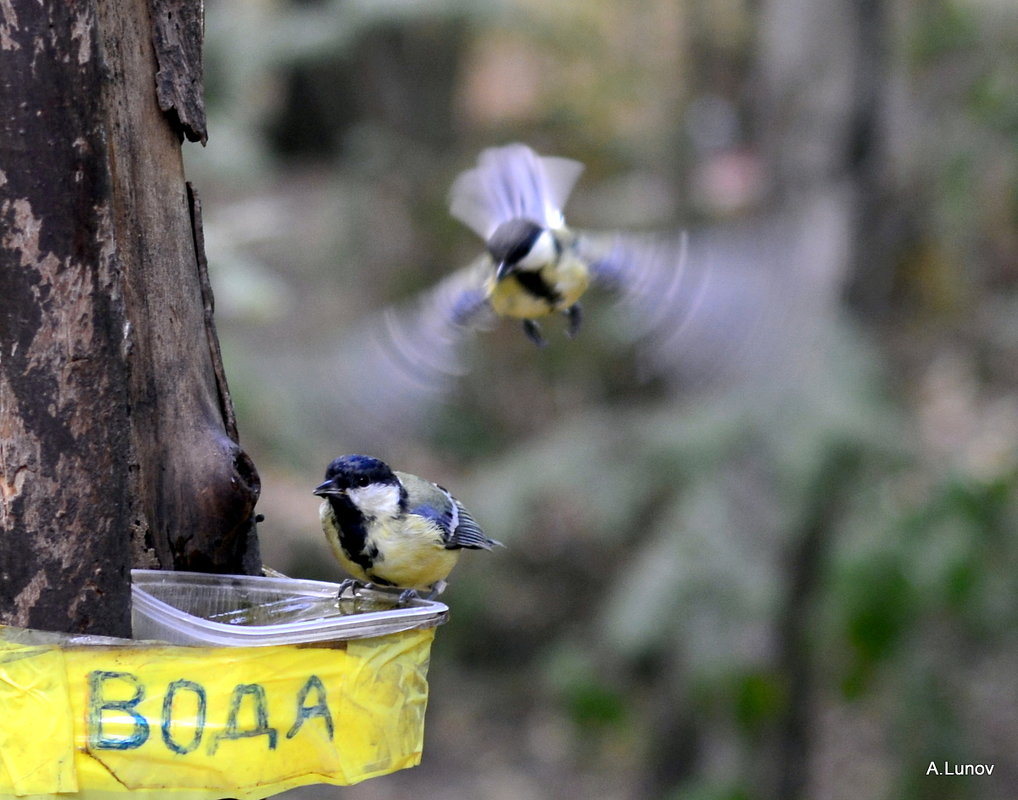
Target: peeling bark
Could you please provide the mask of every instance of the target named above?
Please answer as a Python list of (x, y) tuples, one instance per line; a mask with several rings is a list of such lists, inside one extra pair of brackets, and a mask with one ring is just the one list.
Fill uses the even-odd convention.
[[(215, 335), (197, 203), (185, 184), (176, 119), (162, 108), (149, 0), (98, 0), (72, 3), (0, 3), (0, 324), (0, 622), (47, 629), (122, 635), (129, 633), (129, 568), (135, 565), (253, 573), (259, 566), (252, 513), (258, 492), (258, 474), (239, 444)], [(200, 19), (200, 3), (176, 2)], [(200, 24), (186, 29), (200, 38)]]
[(158, 67), (156, 75), (158, 101), (161, 109), (168, 114), (171, 122), (181, 135), (194, 142), (207, 143), (206, 117), (204, 108), (202, 59), (203, 21), (201, 3), (193, 0), (151, 0), (153, 39)]

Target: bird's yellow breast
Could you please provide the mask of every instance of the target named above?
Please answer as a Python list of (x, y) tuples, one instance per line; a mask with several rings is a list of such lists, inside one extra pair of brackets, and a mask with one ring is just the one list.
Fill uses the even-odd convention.
[(446, 549), (440, 534), (434, 529), (434, 525), (425, 519), (415, 515), (408, 515), (397, 524), (372, 526), (368, 546), (375, 545), (379, 554), (369, 572), (369, 579), (381, 580), (396, 586), (424, 590), (447, 577), (459, 559), (460, 551)]
[(590, 279), (586, 263), (567, 251), (557, 262), (544, 267), (537, 273), (554, 294), (554, 299), (533, 294), (513, 274), (500, 281), (496, 281), (493, 275), (488, 279), (487, 290), (491, 307), (497, 314), (514, 318), (533, 319), (567, 309), (576, 303), (588, 288)]
[(366, 569), (348, 556), (340, 543), (339, 530), (327, 500), (321, 507), (321, 517), (326, 537), (337, 560), (351, 576), (360, 580), (422, 591), (430, 589), (435, 583), (446, 578), (457, 562), (461, 551), (446, 549), (440, 533), (427, 519), (412, 514), (390, 520), (381, 520), (369, 526), (364, 548), (366, 552), (375, 553), (372, 564)]

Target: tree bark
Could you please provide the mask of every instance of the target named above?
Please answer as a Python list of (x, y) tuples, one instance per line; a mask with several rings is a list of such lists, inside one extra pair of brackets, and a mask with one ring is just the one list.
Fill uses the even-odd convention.
[(136, 566), (251, 573), (259, 568), (252, 512), (259, 488), (256, 469), (239, 446), (212, 320), (212, 299), (205, 274), (199, 202), (184, 180), (180, 138), (204, 139), (200, 53), (200, 0), (101, 0), (12, 4), (0, 1), (0, 463), (0, 622), (54, 630), (129, 635), (129, 567)]

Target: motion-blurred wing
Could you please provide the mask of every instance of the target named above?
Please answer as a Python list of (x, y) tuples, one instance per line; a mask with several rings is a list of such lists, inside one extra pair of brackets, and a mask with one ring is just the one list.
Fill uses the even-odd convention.
[(772, 263), (762, 258), (762, 239), (756, 236), (756, 226), (726, 226), (692, 233), (682, 241), (682, 261), (686, 275), (685, 290), (680, 278), (671, 282), (654, 276), (660, 259), (667, 260), (666, 255), (648, 259), (648, 266), (629, 300), (644, 324), (639, 354), (644, 371), (677, 379), (690, 387), (743, 378), (781, 326), (774, 316), (775, 310), (787, 306), (788, 298), (779, 296), (782, 290)]
[(842, 235), (822, 202), (812, 209), (696, 231), (687, 236), (659, 239), (619, 235), (612, 240), (594, 236), (588, 244), (598, 280), (616, 289), (629, 316), (626, 326), (639, 340), (637, 350), (641, 370), (679, 383), (686, 388), (702, 388), (724, 382), (755, 380), (772, 381), (780, 371), (791, 368), (788, 354), (800, 349), (800, 342), (814, 335), (815, 319), (832, 291), (824, 284), (826, 264), (835, 262)]
[(335, 390), (348, 417), (357, 420), (361, 433), (367, 436), (397, 436), (401, 428), (416, 425), (451, 389), (457, 378), (465, 372), (465, 348), (474, 331), (491, 325), (495, 318), (486, 301), (484, 289), (485, 263), (479, 258), (475, 263), (449, 276), (430, 290), (406, 303), (388, 308), (370, 318), (355, 330), (344, 333), (340, 355), (336, 360), (339, 380)]
[(479, 156), (477, 166), (459, 175), (450, 191), (450, 212), (486, 240), (500, 224), (512, 219), (522, 218), (541, 223), (550, 228), (560, 228), (563, 223), (562, 209), (583, 168), (579, 162), (559, 157), (542, 157), (523, 144), (511, 144), (503, 147), (485, 149)]
[(637, 343), (638, 362), (643, 372), (678, 380), (686, 387), (701, 386), (721, 380), (738, 380), (766, 368), (785, 347), (795, 313), (810, 300), (803, 282), (792, 280), (785, 266), (795, 250), (789, 226), (772, 220), (737, 226), (726, 226), (673, 236), (645, 236), (580, 233), (576, 244), (589, 263), (596, 282), (618, 293), (624, 315), (627, 338)]
[(616, 293), (629, 315), (627, 330), (630, 339), (674, 333), (681, 329), (695, 309), (701, 297), (707, 275), (702, 268), (688, 258), (689, 236), (685, 233), (670, 235), (637, 235), (618, 233), (594, 233), (580, 232), (576, 243), (580, 254), (590, 265), (592, 278), (595, 283)]

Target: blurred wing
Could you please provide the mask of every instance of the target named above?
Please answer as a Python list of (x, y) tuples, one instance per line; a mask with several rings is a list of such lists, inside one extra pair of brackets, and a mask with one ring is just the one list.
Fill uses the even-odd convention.
[(774, 216), (734, 225), (726, 225), (669, 238), (580, 234), (579, 243), (597, 281), (616, 290), (627, 316), (626, 328), (638, 342), (639, 364), (643, 372), (677, 380), (687, 388), (716, 382), (771, 377), (784, 367), (782, 354), (788, 352), (793, 340), (810, 336), (811, 320), (827, 290), (809, 275), (811, 270), (821, 271), (820, 256), (812, 259), (802, 254), (826, 250), (811, 243), (826, 237), (837, 243), (839, 232), (828, 223), (825, 209), (819, 206), (789, 217)]
[(671, 335), (678, 332), (694, 312), (703, 292), (706, 276), (704, 270), (688, 258), (689, 238), (685, 232), (669, 236), (579, 232), (577, 240), (578, 253), (589, 263), (592, 278), (596, 284), (616, 292), (629, 316), (627, 331), (632, 339), (652, 336)]
[(508, 220), (519, 218), (529, 219), (557, 229), (563, 225), (562, 209), (583, 168), (579, 162), (559, 157), (542, 157), (523, 144), (512, 144), (502, 147), (485, 149), (479, 156), (477, 166), (460, 174), (450, 190), (450, 212), (486, 240), (497, 227)]
[(419, 423), (452, 388), (457, 378), (465, 372), (465, 347), (473, 333), (490, 325), (496, 319), (487, 304), (484, 288), (485, 256), (473, 264), (451, 275), (420, 296), (404, 304), (390, 307), (371, 317), (357, 328), (344, 334), (340, 351), (334, 361), (338, 380), (334, 391), (346, 417), (357, 420), (359, 437), (393, 439)]

